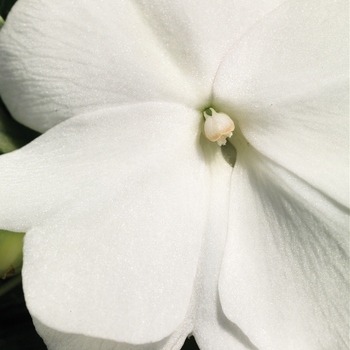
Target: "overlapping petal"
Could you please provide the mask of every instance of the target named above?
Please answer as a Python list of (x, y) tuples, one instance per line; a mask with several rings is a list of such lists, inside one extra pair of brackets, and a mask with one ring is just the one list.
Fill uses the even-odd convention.
[[(211, 183), (210, 190), (210, 209), (208, 215), (207, 231), (205, 232), (202, 247), (195, 287), (196, 302), (195, 303), (196, 310), (194, 324), (193, 334), (200, 349), (205, 350), (215, 349), (226, 350), (244, 350), (248, 349), (255, 350), (248, 338), (235, 324), (232, 324), (223, 313), (219, 300), (218, 289), (218, 284), (224, 250), (226, 243), (228, 228), (228, 217), (230, 210), (230, 198), (231, 194), (230, 185), (233, 168), (224, 160), (220, 148), (215, 144), (204, 142), (202, 144), (204, 153), (210, 160)], [(227, 144), (223, 149), (226, 156), (230, 156), (233, 162), (236, 154), (231, 144)]]
[(346, 16), (347, 3), (342, 1), (304, 2), (293, 1), (282, 5), (254, 27), (226, 57), (219, 70), (214, 86), (215, 101), (236, 120), (239, 127), (233, 142), (238, 150), (238, 160), (232, 176), (228, 240), (224, 256), (219, 286), (219, 294), (224, 314), (241, 328), (258, 349), (345, 349), (349, 344), (348, 334), (349, 304), (348, 300), (349, 280), (348, 260), (349, 199), (348, 186), (348, 93)]
[(348, 294), (349, 288), (349, 241), (348, 236), (349, 210), (326, 196), (299, 178), (255, 151), (241, 151), (233, 173), (228, 238), (221, 272), (219, 288), (220, 298), (225, 315), (242, 329), (259, 349), (313, 350), (328, 349), (345, 349), (349, 344), (348, 334), (349, 304)]
[[(118, 8), (111, 0), (100, 4), (77, 1), (63, 5), (57, 0), (44, 3), (34, 0), (20, 1), (1, 34), (0, 47), (6, 60), (0, 62), (1, 93), (16, 118), (37, 130), (44, 131), (69, 118), (24, 149), (0, 158), (0, 195), (10, 199), (1, 208), (0, 227), (26, 232), (24, 279), (27, 302), (38, 329), (52, 349), (69, 348), (138, 349), (139, 344), (155, 349), (177, 348), (192, 329), (202, 349), (341, 349), (347, 346), (348, 240), (348, 103), (346, 13), (346, 1), (278, 1), (250, 2), (175, 1), (121, 1)], [(214, 105), (235, 119), (237, 130), (232, 142), (238, 148), (238, 160), (229, 186), (232, 168), (206, 149), (206, 160), (199, 146), (200, 116), (198, 112), (166, 101), (202, 108), (212, 99)]]
[(81, 334), (65, 333), (49, 327), (40, 322), (35, 318), (33, 318), (33, 322), (37, 331), (45, 341), (45, 343), (50, 350), (77, 350), (75, 349), (94, 350), (98, 349), (101, 350), (167, 350), (180, 349), (182, 346), (187, 336), (193, 328), (192, 317), (186, 317), (183, 323), (169, 336), (157, 342), (136, 345), (128, 343), (122, 343), (107, 339), (96, 338), (86, 335)]
[(348, 151), (349, 147), (348, 52), (348, 1), (326, 1), (289, 1), (271, 13), (252, 29), (232, 50), (227, 56), (220, 67), (214, 86), (215, 102), (237, 121), (246, 139), (262, 153), (302, 178), (342, 205), (349, 206), (349, 184), (348, 180), (349, 158)]
[(164, 101), (177, 102), (194, 107), (202, 107), (210, 102), (212, 83), (218, 66), (225, 52), (250, 26), (278, 5), (282, 0), (247, 1), (234, 1), (222, 0), (218, 3), (210, 1), (152, 1), (151, 5), (146, 1), (104, 1), (98, 4), (94, 1), (79, 0), (67, 3), (57, 0), (44, 2), (37, 0), (19, 0), (1, 32), (0, 49), (2, 57), (0, 64), (1, 87), (0, 92), (13, 116), (22, 123), (39, 131), (45, 131), (60, 122), (75, 115), (117, 105), (146, 101)]
[(0, 227), (27, 232), (25, 240), (23, 278), (27, 305), (33, 317), (46, 326), (64, 333), (79, 334), (133, 344), (156, 342), (170, 335), (184, 320), (190, 302), (203, 234), (206, 229), (208, 208), (208, 175), (198, 141), (201, 117), (199, 113), (173, 104), (142, 104), (112, 109), (73, 118), (57, 126), (22, 149), (0, 157), (1, 198), (7, 198), (1, 204)]

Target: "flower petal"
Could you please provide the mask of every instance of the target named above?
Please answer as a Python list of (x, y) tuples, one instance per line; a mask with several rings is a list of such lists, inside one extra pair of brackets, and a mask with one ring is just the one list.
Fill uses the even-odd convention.
[(139, 0), (138, 5), (156, 36), (172, 55), (180, 68), (198, 84), (197, 89), (206, 89), (206, 93), (211, 93), (212, 83), (220, 63), (227, 51), (251, 26), (283, 2), (285, 0), (264, 0), (257, 2), (253, 0), (239, 0), (235, 1), (227, 0), (194, 0), (190, 1), (184, 0), (173, 1), (165, 0), (153, 0), (151, 6), (149, 0)]
[(170, 335), (184, 320), (190, 301), (208, 209), (207, 172), (199, 145), (199, 124), (202, 118), (200, 113), (174, 104), (140, 104), (101, 111), (72, 118), (49, 131), (22, 149), (0, 157), (0, 197), (8, 199), (0, 204), (0, 227), (25, 232), (23, 280), (27, 305), (33, 317), (46, 326), (64, 333), (80, 334), (93, 337), (138, 344), (158, 341)]
[[(205, 350), (217, 349), (224, 350), (244, 350), (251, 349), (249, 341), (236, 326), (231, 323), (223, 313), (220, 303), (218, 293), (218, 283), (222, 260), (227, 238), (230, 195), (230, 187), (232, 172), (232, 168), (223, 158), (219, 147), (206, 139), (202, 144), (204, 149), (204, 154), (211, 159), (211, 185), (210, 208), (208, 216), (208, 228), (204, 235), (199, 266), (197, 274), (194, 296), (196, 296), (197, 304), (196, 318), (194, 324), (193, 334), (200, 349)], [(235, 153), (229, 143), (221, 149), (231, 154)]]
[[(184, 329), (180, 326), (172, 335), (158, 342), (154, 343), (135, 345), (124, 343), (120, 343), (107, 339), (99, 339), (79, 334), (68, 334), (54, 330), (46, 326), (34, 318), (33, 320), (36, 330), (43, 338), (49, 350), (90, 350), (88, 349), (95, 350), (95, 349), (102, 350), (171, 350), (180, 349), (185, 341), (186, 336), (189, 332), (185, 333), (186, 329)], [(181, 332), (181, 336), (179, 336), (179, 331)]]
[(264, 157), (247, 151), (239, 153), (232, 179), (231, 201), (228, 239), (220, 277), (219, 290), (220, 298), (225, 315), (233, 322), (237, 324), (259, 349), (280, 350), (296, 350), (344, 349), (348, 347), (348, 312), (349, 272), (348, 268), (349, 254), (348, 224), (349, 220), (349, 210), (336, 203), (291, 173)]
[(349, 187), (348, 177), (349, 157), (348, 61), (348, 1), (298, 1), (286, 2), (252, 29), (229, 54), (221, 66), (214, 87), (215, 99), (224, 111), (236, 119), (246, 139), (261, 152), (293, 172), (343, 205), (348, 205)]
[(45, 2), (37, 0), (18, 0), (0, 34), (0, 92), (13, 116), (21, 122), (39, 131), (45, 131), (60, 122), (75, 115), (117, 105), (145, 101), (162, 101), (179, 102), (195, 107), (205, 107), (211, 97), (212, 82), (218, 66), (225, 52), (253, 23), (279, 4), (282, 0), (263, 0), (257, 5), (255, 0), (227, 1), (213, 2), (209, 0), (183, 1), (117, 1), (109, 0), (99, 4), (92, 1), (78, 0), (63, 4), (60, 0)]

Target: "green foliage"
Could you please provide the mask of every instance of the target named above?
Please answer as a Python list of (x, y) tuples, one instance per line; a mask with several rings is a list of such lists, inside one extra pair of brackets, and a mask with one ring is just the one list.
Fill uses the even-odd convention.
[(35, 138), (41, 134), (32, 130), (20, 124), (13, 119), (10, 115), (2, 101), (0, 99), (0, 155), (5, 153), (10, 152), (23, 146), (31, 141)]
[[(4, 279), (4, 280), (17, 274), (20, 273), (22, 266), (22, 253), (23, 241), (24, 233), (13, 232), (2, 230), (0, 228), (0, 278)], [(0, 290), (0, 297), (1, 295), (1, 288)]]
[(16, 1), (17, 0), (0, 0), (0, 15), (3, 19), (7, 19), (6, 18), (10, 10)]

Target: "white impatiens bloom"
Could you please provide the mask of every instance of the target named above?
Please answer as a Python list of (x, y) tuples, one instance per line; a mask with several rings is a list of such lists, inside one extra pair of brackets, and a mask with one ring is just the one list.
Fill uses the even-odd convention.
[(347, 25), (348, 3), (344, 0), (175, 0), (73, 0), (18, 0), (0, 33), (0, 93), (11, 113), (20, 122), (44, 134), (21, 149), (0, 157), (0, 229), (25, 232), (23, 279), (26, 302), (37, 330), (50, 349), (116, 349), (121, 350), (180, 349), (186, 337), (193, 333), (200, 348), (207, 350), (339, 350), (348, 348), (348, 296), (349, 292), (348, 247), (349, 199), (348, 176), (348, 54)]

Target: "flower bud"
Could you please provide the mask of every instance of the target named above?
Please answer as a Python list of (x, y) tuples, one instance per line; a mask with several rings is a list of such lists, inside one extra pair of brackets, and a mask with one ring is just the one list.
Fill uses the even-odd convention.
[(227, 140), (226, 139), (232, 136), (232, 132), (235, 128), (234, 123), (228, 115), (224, 113), (217, 113), (213, 108), (209, 108), (204, 111), (205, 124), (204, 122), (204, 132), (206, 136), (209, 140), (213, 142), (217, 142), (219, 146), (225, 145)]

